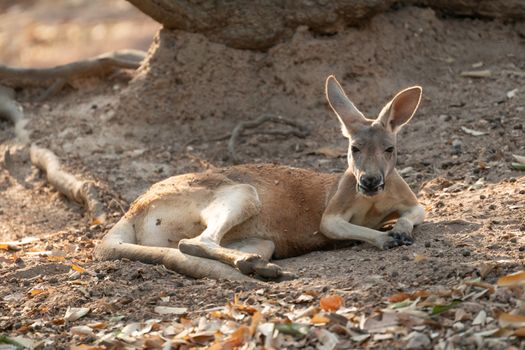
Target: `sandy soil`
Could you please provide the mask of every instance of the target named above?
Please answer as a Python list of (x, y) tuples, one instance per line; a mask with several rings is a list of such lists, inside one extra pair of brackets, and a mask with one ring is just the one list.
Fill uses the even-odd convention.
[[(519, 335), (502, 332), (484, 336), (477, 333), (501, 327), (500, 315), (519, 309), (520, 287), (488, 289), (502, 275), (523, 269), (525, 245), (525, 176), (510, 166), (512, 154), (525, 154), (525, 60), (525, 34), (519, 25), (471, 19), (439, 18), (429, 9), (406, 8), (379, 15), (363, 28), (350, 28), (330, 36), (315, 36), (301, 27), (291, 41), (264, 52), (236, 50), (208, 41), (200, 35), (160, 31), (149, 50), (149, 61), (137, 71), (104, 78), (73, 81), (59, 94), (42, 103), (32, 102), (42, 88), (20, 89), (17, 97), (24, 107), (32, 140), (55, 151), (67, 169), (82, 177), (98, 181), (109, 216), (108, 224), (89, 226), (82, 209), (56, 193), (30, 165), (22, 152), (14, 154), (17, 172), (0, 167), (0, 241), (37, 237), (17, 252), (0, 249), (0, 333), (29, 339), (47, 349), (83, 345), (159, 348), (158, 336), (171, 337), (168, 327), (207, 329), (213, 311), (239, 296), (239, 303), (262, 310), (269, 301), (273, 307), (263, 316), (266, 322), (282, 321), (289, 314), (317, 304), (322, 297), (334, 292), (344, 298), (346, 308), (338, 313), (347, 319), (344, 332), (337, 316), (325, 325), (312, 327), (307, 335), (280, 335), (278, 348), (321, 348), (326, 345), (321, 328), (338, 335), (338, 348), (406, 348), (417, 335), (421, 348), (523, 348)], [(419, 112), (399, 136), (399, 169), (427, 209), (427, 221), (416, 229), (416, 244), (382, 252), (364, 244), (278, 261), (281, 266), (300, 275), (297, 280), (279, 283), (234, 283), (226, 281), (193, 280), (158, 267), (129, 261), (94, 262), (91, 255), (93, 246), (128, 207), (129, 203), (151, 184), (170, 175), (231, 164), (225, 141), (209, 141), (230, 131), (239, 121), (256, 118), (264, 114), (282, 115), (306, 125), (311, 131), (307, 138), (254, 135), (243, 137), (236, 148), (242, 162), (272, 162), (327, 171), (344, 171), (346, 143), (323, 98), (324, 78), (335, 73), (357, 106), (373, 117), (396, 91), (411, 84), (423, 85), (424, 97)], [(58, 11), (59, 25), (46, 21), (44, 0), (22, 10), (9, 7), (0, 24), (22, 22), (21, 18), (39, 18), (36, 34), (15, 36), (23, 45), (5, 50), (6, 29), (0, 33), (2, 63), (40, 65), (61, 63), (120, 47), (143, 48), (158, 26), (117, 1), (108, 19), (95, 15), (96, 3), (78, 2), (85, 11), (80, 21)], [(421, 323), (397, 321), (395, 330), (370, 331), (365, 324), (399, 292), (428, 291), (417, 310), (462, 299), (451, 311), (430, 315)], [(126, 325), (157, 319), (151, 330), (115, 339)], [(61, 55), (72, 42), (79, 43), (79, 36), (61, 37), (67, 28), (78, 28), (78, 35), (91, 35), (68, 55)], [(0, 136), (2, 153), (12, 143), (13, 132), (9, 123), (1, 122)], [(120, 34), (99, 39), (96, 28), (99, 22), (129, 36), (119, 42)], [(158, 315), (155, 306), (188, 307), (185, 316)], [(85, 307), (91, 312), (75, 321), (63, 320), (68, 307)], [(181, 347), (210, 345), (209, 337), (184, 337)], [(490, 70), (490, 77), (474, 79), (460, 76), (461, 71)], [(255, 312), (236, 307), (246, 318), (231, 317), (229, 322), (246, 323), (254, 318)], [(257, 333), (245, 346), (267, 341)], [(350, 325), (372, 336), (358, 338)], [(44, 33), (51, 47), (40, 47)], [(467, 284), (480, 278), (485, 287)], [(487, 318), (475, 323), (482, 310)], [(89, 325), (92, 333), (77, 327)], [(469, 129), (484, 133), (475, 137)]]

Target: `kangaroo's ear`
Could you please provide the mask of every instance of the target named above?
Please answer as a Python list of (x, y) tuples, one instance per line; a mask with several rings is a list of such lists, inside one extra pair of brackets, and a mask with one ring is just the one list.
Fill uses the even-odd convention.
[(333, 75), (332, 75), (327, 78), (325, 88), (326, 97), (331, 107), (341, 122), (343, 134), (347, 137), (354, 131), (365, 123), (366, 119), (363, 115), (348, 98), (344, 92), (341, 86)]
[(404, 124), (408, 123), (414, 114), (418, 107), (421, 99), (422, 89), (420, 86), (413, 86), (401, 91), (388, 103), (385, 106), (374, 123), (379, 123), (389, 131), (395, 133), (399, 131)]

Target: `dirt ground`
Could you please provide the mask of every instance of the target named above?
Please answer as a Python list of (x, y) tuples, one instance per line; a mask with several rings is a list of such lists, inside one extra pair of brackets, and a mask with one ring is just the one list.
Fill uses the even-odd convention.
[[(29, 1), (22, 5), (4, 6), (0, 19), (0, 62), (12, 65), (43, 66), (62, 63), (121, 48), (149, 49), (147, 62), (136, 71), (72, 81), (58, 94), (43, 102), (33, 102), (45, 87), (17, 88), (17, 98), (24, 108), (32, 141), (54, 151), (68, 170), (82, 178), (95, 180), (102, 190), (109, 218), (107, 224), (90, 226), (81, 207), (58, 195), (21, 152), (14, 154), (16, 172), (0, 163), (0, 242), (34, 237), (20, 251), (0, 250), (0, 333), (30, 347), (91, 349), (122, 348), (233, 348), (348, 348), (525, 349), (522, 286), (505, 287), (498, 277), (525, 269), (525, 174), (511, 167), (512, 154), (525, 155), (525, 27), (521, 24), (465, 18), (445, 18), (425, 8), (401, 8), (378, 15), (361, 28), (348, 28), (334, 35), (318, 36), (300, 27), (290, 42), (277, 45), (266, 52), (238, 50), (214, 43), (197, 34), (165, 31), (123, 1), (72, 1), (52, 12), (48, 1)], [(296, 280), (278, 283), (194, 280), (159, 267), (130, 261), (99, 262), (92, 259), (92, 247), (126, 210), (130, 202), (153, 183), (171, 175), (231, 164), (226, 140), (211, 141), (230, 132), (237, 123), (267, 115), (281, 115), (305, 125), (311, 131), (306, 138), (257, 134), (242, 137), (235, 147), (241, 162), (270, 162), (333, 172), (345, 170), (346, 142), (323, 97), (324, 78), (335, 73), (356, 105), (369, 116), (374, 116), (395, 92), (414, 83), (424, 87), (422, 105), (413, 120), (399, 135), (398, 169), (427, 209), (426, 222), (416, 228), (416, 244), (383, 252), (362, 243), (276, 262), (299, 276)], [(13, 127), (0, 120), (1, 154), (13, 143)], [(336, 313), (319, 303), (333, 293), (345, 301)], [(462, 76), (464, 71), (486, 71), (481, 79)], [(81, 317), (65, 315), (68, 308), (87, 313)], [(110, 5), (107, 16), (96, 10), (102, 3)], [(16, 347), (8, 344), (0, 336), (0, 350)], [(162, 307), (187, 308), (163, 313)], [(267, 125), (264, 130), (277, 130), (281, 125)]]

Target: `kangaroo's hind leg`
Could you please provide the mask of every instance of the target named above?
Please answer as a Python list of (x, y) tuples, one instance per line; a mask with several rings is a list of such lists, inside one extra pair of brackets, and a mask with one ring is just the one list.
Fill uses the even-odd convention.
[(259, 255), (258, 251), (252, 252), (244, 252), (235, 248), (226, 248), (221, 246), (221, 241), (225, 234), (235, 226), (240, 224), (259, 213), (261, 204), (256, 190), (253, 186), (245, 184), (235, 184), (218, 189), (212, 201), (200, 212), (201, 220), (207, 227), (198, 237), (181, 240), (178, 246), (181, 252), (191, 255), (214, 259), (235, 267), (245, 274), (257, 274), (266, 278), (277, 278), (282, 274), (279, 266), (269, 263), (267, 258)]

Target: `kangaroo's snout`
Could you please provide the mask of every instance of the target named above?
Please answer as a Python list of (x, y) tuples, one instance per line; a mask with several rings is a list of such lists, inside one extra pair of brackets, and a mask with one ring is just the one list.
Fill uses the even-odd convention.
[(358, 185), (358, 191), (366, 195), (371, 196), (377, 194), (384, 190), (384, 180), (383, 176), (379, 175), (363, 175), (359, 178)]

